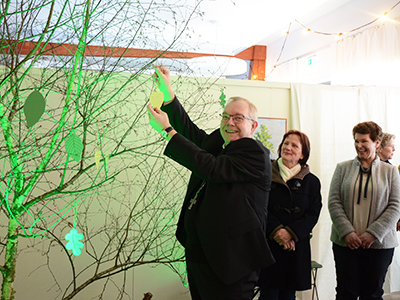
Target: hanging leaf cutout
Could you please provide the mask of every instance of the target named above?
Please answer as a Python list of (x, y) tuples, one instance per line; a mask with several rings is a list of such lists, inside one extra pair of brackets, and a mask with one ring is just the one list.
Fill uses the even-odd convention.
[(219, 98), (221, 100), (220, 103), (223, 109), (224, 107), (225, 109), (226, 99), (225, 101), (226, 95), (224, 93), (224, 89), (222, 89), (221, 94)]
[(65, 142), (65, 148), (67, 152), (75, 161), (79, 162), (81, 158), (81, 156), (83, 149), (83, 144), (81, 140), (75, 133), (71, 133), (70, 135)]
[(38, 91), (33, 91), (27, 98), (25, 102), (23, 110), (27, 121), (27, 125), (28, 127), (32, 127), (34, 125), (39, 121), (45, 110), (45, 100), (41, 93)]
[(83, 234), (79, 233), (78, 232), (75, 228), (72, 228), (70, 232), (66, 234), (65, 239), (69, 241), (66, 245), (66, 249), (68, 250), (72, 250), (73, 255), (78, 256), (81, 254), (81, 249), (83, 248), (84, 244), (78, 240), (84, 239), (83, 238)]
[(162, 105), (164, 100), (164, 96), (162, 92), (160, 91), (156, 91), (158, 92), (153, 92), (150, 96), (150, 102), (154, 109), (155, 108), (161, 108)]
[(99, 150), (97, 151), (96, 151), (94, 156), (97, 169), (98, 170), (99, 170), (99, 166), (101, 158), (101, 151)]

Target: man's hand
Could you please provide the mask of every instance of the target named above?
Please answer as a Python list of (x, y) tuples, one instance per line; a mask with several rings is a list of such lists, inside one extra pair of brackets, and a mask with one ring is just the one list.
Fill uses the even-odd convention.
[(151, 104), (150, 103), (147, 107), (149, 115), (149, 122), (152, 127), (159, 133), (164, 129), (170, 126), (168, 115), (164, 112), (162, 111), (158, 108), (153, 108)]
[(349, 233), (345, 236), (345, 239), (349, 248), (353, 250), (357, 249), (362, 245), (362, 241), (361, 240), (355, 232), (354, 231)]
[(364, 232), (360, 237), (360, 239), (362, 242), (362, 247), (365, 249), (369, 249), (371, 245), (375, 242), (376, 239), (372, 234), (368, 232)]
[(157, 86), (164, 96), (164, 104), (167, 104), (171, 102), (175, 97), (175, 95), (173, 91), (171, 86), (170, 71), (169, 69), (163, 66), (158, 65), (154, 65), (155, 71), (153, 78), (157, 85)]

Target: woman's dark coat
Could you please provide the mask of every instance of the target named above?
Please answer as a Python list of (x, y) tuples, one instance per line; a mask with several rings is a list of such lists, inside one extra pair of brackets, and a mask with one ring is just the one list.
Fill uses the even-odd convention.
[[(273, 161), (272, 166), (272, 184), (269, 198), (268, 211), (267, 237), (270, 248), (276, 261), (272, 266), (263, 269), (260, 279), (260, 285), (267, 287), (274, 288), (296, 290), (305, 290), (311, 288), (311, 263), (310, 234), (318, 219), (322, 205), (320, 190), (321, 186), (318, 178), (310, 172), (308, 165), (302, 166), (299, 173), (285, 183), (280, 174), (277, 161)], [(281, 228), (285, 228), (294, 237), (295, 243), (295, 251), (284, 250), (273, 238), (274, 233)]]

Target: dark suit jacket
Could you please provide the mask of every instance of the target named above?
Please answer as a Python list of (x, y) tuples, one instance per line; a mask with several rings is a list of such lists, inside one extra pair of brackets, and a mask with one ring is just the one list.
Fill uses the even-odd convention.
[(269, 151), (260, 142), (250, 138), (243, 138), (230, 143), (226, 148), (222, 149), (224, 141), (218, 129), (209, 135), (195, 125), (190, 119), (176, 98), (172, 103), (161, 108), (168, 114), (171, 124), (178, 132), (169, 142), (164, 153), (193, 172), (191, 177), (179, 220), (176, 235), (181, 244), (185, 246), (187, 237), (184, 227), (184, 217), (189, 205), (189, 201), (194, 195), (203, 180), (207, 181), (201, 202), (196, 204), (195, 224), (199, 239), (205, 255), (211, 267), (220, 279), (227, 284), (233, 283), (254, 271), (269, 265), (274, 262), (265, 238), (265, 232), (268, 196), (271, 182), (271, 166), (269, 158)]

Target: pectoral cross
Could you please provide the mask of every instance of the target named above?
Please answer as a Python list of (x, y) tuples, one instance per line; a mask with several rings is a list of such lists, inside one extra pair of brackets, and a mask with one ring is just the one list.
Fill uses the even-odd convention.
[(203, 181), (202, 184), (196, 193), (194, 197), (190, 200), (190, 204), (188, 208), (188, 210), (191, 210), (194, 204), (195, 205), (197, 201), (197, 198), (201, 190), (202, 190), (206, 183), (206, 181)]
[(197, 195), (199, 194), (197, 194), (190, 200), (190, 204), (188, 208), (190, 211), (193, 206), (194, 205), (196, 204), (197, 200)]

